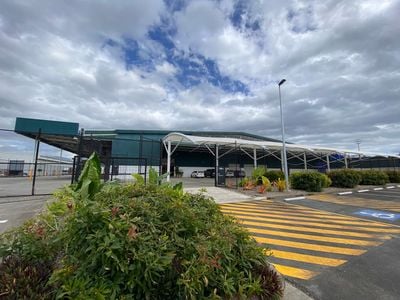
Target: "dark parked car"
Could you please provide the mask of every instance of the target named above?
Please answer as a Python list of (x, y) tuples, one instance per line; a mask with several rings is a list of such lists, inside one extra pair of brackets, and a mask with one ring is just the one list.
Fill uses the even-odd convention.
[(246, 174), (244, 170), (235, 170), (234, 173), (234, 177), (240, 178), (245, 177), (246, 177)]
[(206, 169), (204, 172), (205, 177), (207, 177), (214, 178), (215, 176), (215, 169)]

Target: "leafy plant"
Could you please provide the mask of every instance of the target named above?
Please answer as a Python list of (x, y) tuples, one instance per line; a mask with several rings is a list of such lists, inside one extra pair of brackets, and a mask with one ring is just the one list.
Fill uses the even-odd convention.
[(269, 179), (264, 176), (261, 176), (261, 184), (257, 186), (257, 192), (260, 193), (265, 193), (267, 191), (271, 191), (271, 184), (269, 180)]
[(135, 173), (130, 175), (132, 175), (132, 176), (135, 180), (136, 184), (140, 185), (144, 185), (145, 183), (144, 177), (140, 174)]
[(83, 198), (88, 197), (86, 198), (92, 199), (95, 193), (99, 192), (101, 185), (101, 165), (100, 160), (96, 152), (94, 152), (85, 163), (82, 173), (81, 173), (75, 190), (79, 192)]
[(252, 171), (252, 175), (251, 177), (255, 182), (256, 185), (261, 184), (262, 184), (262, 177), (266, 172), (266, 168), (262, 166), (256, 168)]
[(386, 175), (387, 174), (389, 178), (389, 182), (392, 183), (400, 183), (400, 172), (398, 171), (386, 171)]
[(54, 287), (47, 284), (52, 271), (52, 264), (47, 261), (36, 261), (24, 260), (18, 256), (6, 256), (0, 264), (0, 299), (48, 299), (54, 297)]
[(284, 173), (280, 170), (269, 170), (271, 171), (266, 171), (264, 175), (266, 177), (272, 182), (276, 181), (281, 178), (284, 178)]
[(161, 185), (163, 180), (167, 178), (168, 174), (169, 173), (165, 173), (161, 175), (158, 174), (158, 173), (155, 169), (151, 167), (149, 170), (149, 184), (152, 185)]
[(374, 170), (366, 170), (360, 172), (362, 178), (360, 184), (363, 185), (383, 185), (389, 182), (389, 178), (388, 174), (382, 171)]
[(342, 169), (340, 170), (336, 170), (332, 171), (327, 174), (329, 178), (330, 178), (332, 182), (332, 186), (337, 187), (348, 188), (352, 188), (360, 184), (362, 178), (360, 172), (354, 170), (346, 169)]
[(279, 192), (283, 192), (284, 191), (286, 187), (286, 183), (285, 180), (284, 180), (280, 178), (279, 177), (277, 181), (275, 181), (275, 185)]
[[(213, 200), (201, 194), (192, 195), (184, 193), (181, 185), (171, 186), (166, 184), (160, 185), (154, 181), (146, 186), (137, 182), (133, 184), (122, 184), (118, 183), (100, 184), (90, 168), (81, 178), (77, 190), (65, 189), (55, 195), (59, 198), (50, 205), (47, 211), (13, 232), (0, 236), (0, 282), (0, 290), (10, 292), (7, 296), (24, 299), (25, 292), (37, 289), (31, 298), (40, 299), (192, 299), (242, 299), (247, 298), (268, 299), (281, 296), (283, 289), (282, 281), (271, 273), (264, 251), (233, 218), (223, 215)], [(95, 162), (87, 167), (96, 168)]]
[(245, 177), (241, 179), (238, 184), (239, 187), (243, 187), (244, 190), (250, 190), (254, 188), (254, 186), (255, 186), (253, 181), (252, 178), (248, 177)]
[(290, 175), (291, 186), (295, 189), (297, 189), (304, 190), (310, 192), (318, 192), (322, 191), (323, 188), (328, 187), (330, 183), (330, 179), (324, 174), (316, 172), (297, 172)]

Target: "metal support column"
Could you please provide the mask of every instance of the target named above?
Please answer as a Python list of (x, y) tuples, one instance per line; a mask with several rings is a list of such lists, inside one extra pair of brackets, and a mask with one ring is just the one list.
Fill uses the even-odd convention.
[(306, 152), (304, 152), (304, 170), (307, 170), (307, 159)]
[[(78, 153), (76, 168), (74, 181), (77, 183), (82, 170), (81, 165), (82, 148), (83, 140), (84, 129), (82, 128), (80, 131), (80, 133), (77, 148), (77, 155)], [(106, 174), (108, 175), (106, 168), (105, 169), (105, 176)], [(105, 177), (104, 179), (106, 179)]]
[(167, 182), (171, 181), (170, 180), (170, 175), (171, 159), (171, 141), (168, 141), (167, 144)]
[(37, 170), (37, 164), (39, 152), (40, 144), (41, 128), (40, 128), (36, 137), (35, 146), (35, 157), (34, 168), (32, 186), (31, 196), (35, 195), (35, 189)]
[(218, 182), (219, 166), (219, 150), (218, 145), (215, 145), (215, 186), (218, 186)]
[(345, 154), (344, 155), (344, 159), (345, 167), (347, 170), (348, 166), (347, 155)]
[(253, 150), (253, 156), (254, 164), (254, 168), (257, 168), (257, 152), (255, 148)]
[(327, 165), (327, 169), (329, 173), (330, 171), (330, 163), (329, 154), (327, 154), (326, 157)]

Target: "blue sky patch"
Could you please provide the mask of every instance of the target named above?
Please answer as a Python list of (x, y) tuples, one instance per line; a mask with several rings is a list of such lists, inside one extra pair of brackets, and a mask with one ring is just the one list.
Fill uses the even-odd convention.
[(182, 50), (178, 50), (173, 41), (173, 37), (176, 33), (176, 30), (172, 24), (168, 23), (168, 20), (163, 20), (163, 24), (151, 28), (148, 33), (148, 37), (153, 41), (161, 45), (163, 53), (153, 53), (151, 49), (144, 46), (134, 39), (124, 39), (124, 44), (122, 45), (110, 39), (105, 42), (104, 46), (119, 47), (123, 50), (125, 63), (128, 70), (135, 67), (147, 72), (151, 72), (155, 70), (155, 65), (161, 62), (161, 60), (165, 60), (174, 66), (177, 70), (175, 78), (183, 87), (188, 88), (207, 82), (227, 92), (249, 94), (249, 90), (248, 86), (239, 80), (236, 80), (228, 76), (221, 74), (218, 64), (212, 59), (191, 51), (188, 53)]
[(245, 28), (249, 30), (254, 31), (260, 30), (260, 24), (258, 20), (253, 20), (248, 17), (249, 8), (248, 10), (249, 3), (246, 1), (237, 1), (235, 4), (233, 13), (230, 17), (230, 19), (232, 23), (235, 27), (240, 29), (244, 27)]

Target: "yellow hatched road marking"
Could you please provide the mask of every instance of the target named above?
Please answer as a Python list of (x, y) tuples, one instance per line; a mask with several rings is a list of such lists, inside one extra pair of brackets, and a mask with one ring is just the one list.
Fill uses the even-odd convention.
[(347, 248), (343, 247), (329, 246), (299, 242), (290, 241), (277, 239), (265, 238), (261, 237), (253, 236), (257, 242), (262, 243), (269, 245), (276, 245), (289, 247), (303, 249), (316, 251), (323, 252), (334, 253), (348, 255), (360, 255), (366, 252), (366, 250), (358, 249)]
[(319, 274), (318, 272), (315, 272), (308, 270), (297, 268), (287, 266), (278, 264), (273, 264), (277, 270), (277, 271), (286, 276), (288, 276), (300, 279), (307, 280)]
[[(231, 208), (225, 208), (225, 207), (221, 209), (224, 211), (232, 211), (241, 212), (244, 214), (248, 214), (260, 216), (269, 216), (273, 217), (280, 218), (295, 220), (302, 220), (306, 221), (315, 222), (316, 218), (312, 216), (295, 216), (287, 215), (284, 213), (277, 213), (271, 212), (264, 210), (251, 209), (239, 207), (237, 208), (229, 207)], [(369, 223), (368, 221), (356, 220), (352, 220), (350, 217), (346, 220), (337, 220), (329, 219), (324, 217), (320, 217), (320, 218), (316, 220), (321, 221), (321, 219), (327, 222), (332, 223), (352, 225), (356, 225), (380, 227), (391, 227), (387, 224), (373, 223)]]
[[(319, 215), (325, 215), (339, 217), (344, 218), (348, 218), (350, 217), (328, 212), (327, 212), (307, 207), (308, 208), (291, 203), (282, 203), (284, 204), (276, 203), (272, 204), (268, 203), (264, 203), (262, 200), (258, 203), (243, 203), (243, 205), (262, 208), (278, 210), (279, 211), (289, 211), (295, 213), (309, 213)], [(307, 199), (319, 200), (313, 197), (317, 196), (321, 197), (321, 201), (326, 201), (331, 202), (335, 198), (327, 199), (323, 197), (326, 195), (314, 195), (310, 196), (307, 196)], [(223, 204), (226, 205), (240, 205), (239, 203), (235, 203)], [(382, 205), (382, 203), (379, 204)]]
[(238, 221), (242, 224), (247, 225), (257, 226), (269, 228), (285, 229), (309, 232), (313, 232), (318, 233), (335, 235), (348, 236), (366, 238), (373, 238), (386, 240), (391, 238), (390, 236), (386, 235), (374, 235), (366, 233), (353, 232), (349, 231), (341, 231), (325, 229), (312, 228), (300, 226), (294, 226), (296, 227), (286, 225), (274, 224), (268, 224), (262, 223), (243, 220), (239, 219)]
[(373, 224), (380, 224), (384, 226), (388, 226), (390, 227), (392, 225), (376, 222), (371, 220), (367, 220), (359, 218), (353, 217), (345, 216), (338, 214), (329, 212), (326, 213), (319, 210), (313, 209), (312, 208), (302, 209), (304, 208), (294, 204), (283, 204), (286, 206), (276, 206), (264, 205), (260, 203), (261, 204), (255, 205), (250, 205), (253, 207), (264, 208), (269, 209), (278, 212), (285, 213), (290, 212), (287, 214), (306, 214), (318, 217), (330, 216), (334, 216), (339, 219), (345, 219), (347, 220), (351, 218), (351, 219), (364, 221)]
[(278, 264), (273, 264), (277, 270), (277, 271), (286, 276), (288, 276), (300, 279), (307, 280), (317, 275), (319, 273), (308, 270), (297, 268), (287, 266)]
[[(289, 220), (275, 219), (270, 217), (266, 218), (261, 217), (257, 217), (257, 214), (247, 213), (251, 217), (242, 216), (244, 215), (235, 211), (222, 209), (222, 211), (227, 213), (231, 215), (237, 216), (239, 218), (250, 218), (253, 220), (257, 220), (262, 221), (266, 223), (279, 223), (295, 225), (306, 225), (319, 227), (339, 229), (354, 230), (366, 231), (370, 232), (393, 233), (400, 233), (400, 229), (384, 228), (374, 228), (366, 226), (361, 227), (359, 226), (351, 226), (335, 224), (320, 223), (316, 222), (295, 221)], [(295, 227), (292, 228), (295, 229)]]
[(339, 238), (320, 236), (311, 235), (286, 232), (270, 230), (264, 229), (252, 228), (246, 227), (252, 233), (265, 234), (270, 235), (274, 235), (282, 237), (287, 237), (303, 239), (315, 241), (320, 241), (325, 242), (345, 244), (351, 245), (366, 246), (377, 246), (383, 243), (381, 242), (371, 241), (351, 239)]
[(314, 200), (334, 203), (346, 205), (351, 206), (363, 206), (371, 208), (389, 210), (393, 211), (400, 212), (400, 204), (396, 202), (384, 200), (380, 201), (380, 200), (361, 198), (354, 197), (340, 198), (328, 195), (312, 195), (307, 198)]
[(304, 215), (315, 217), (321, 217), (330, 219), (345, 220), (353, 219), (353, 218), (345, 216), (340, 216), (327, 213), (316, 213), (310, 210), (292, 210), (292, 207), (282, 207), (278, 208), (260, 205), (244, 205), (236, 204), (238, 205), (232, 204), (225, 204), (220, 206), (222, 207), (220, 208), (239, 208), (243, 207), (249, 209), (253, 208), (256, 209), (261, 210), (264, 212), (272, 213), (277, 214), (281, 214), (283, 213), (288, 215), (299, 216), (306, 216)]
[(273, 256), (274, 257), (278, 258), (291, 260), (304, 262), (312, 264), (317, 264), (319, 265), (335, 267), (344, 264), (348, 260), (329, 258), (320, 256), (303, 254), (293, 252), (276, 250), (272, 249), (271, 252)]

